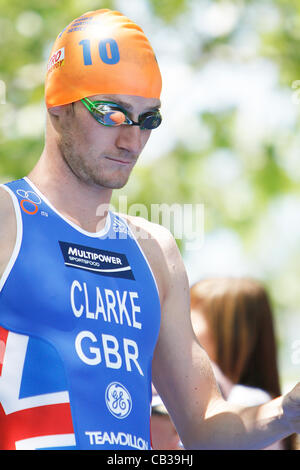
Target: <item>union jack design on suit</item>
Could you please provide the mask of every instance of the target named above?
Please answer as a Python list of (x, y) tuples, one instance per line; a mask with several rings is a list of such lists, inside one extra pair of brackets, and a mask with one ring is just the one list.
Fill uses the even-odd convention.
[[(40, 364), (40, 369), (36, 370), (35, 366), (25, 359), (34, 354), (41, 359), (47, 346), (42, 345), (40, 341), (31, 339), (25, 335), (16, 334), (0, 327), (0, 428), (6, 432), (0, 432), (0, 448), (9, 450), (22, 449), (60, 448), (74, 446), (75, 440), (69, 402), (69, 395), (67, 391), (61, 391), (45, 393), (46, 385), (57, 388), (57, 384), (43, 383), (42, 369), (49, 366), (49, 364)], [(28, 383), (36, 375), (35, 395), (29, 395)], [(36, 393), (40, 389), (41, 393)]]

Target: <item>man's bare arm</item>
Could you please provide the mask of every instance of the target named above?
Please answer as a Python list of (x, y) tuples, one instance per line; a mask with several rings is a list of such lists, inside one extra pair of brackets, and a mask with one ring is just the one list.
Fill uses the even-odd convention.
[(8, 263), (13, 251), (15, 245), (17, 229), (16, 224), (16, 218), (13, 203), (10, 194), (1, 187), (0, 188), (0, 280)]
[[(195, 338), (190, 319), (189, 286), (183, 262), (175, 242), (166, 230), (155, 228), (154, 240), (142, 242), (143, 248), (149, 260), (158, 283), (162, 307), (161, 329), (153, 361), (153, 381), (170, 413), (184, 445), (188, 449), (260, 449), (296, 431), (293, 421), (297, 421), (296, 414), (300, 415), (300, 404), (299, 387), (292, 392), (297, 402), (292, 413), (290, 404), (291, 396), (278, 398), (258, 407), (239, 407), (224, 401), (220, 393), (207, 355)], [(289, 411), (293, 417), (287, 416)]]

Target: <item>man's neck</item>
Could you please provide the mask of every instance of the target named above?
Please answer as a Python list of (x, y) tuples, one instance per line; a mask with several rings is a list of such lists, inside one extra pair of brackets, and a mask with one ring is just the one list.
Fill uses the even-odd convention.
[(89, 232), (97, 232), (104, 228), (111, 198), (112, 193), (111, 189), (88, 184), (79, 180), (70, 170), (58, 165), (50, 165), (48, 156), (43, 154), (33, 170), (28, 174), (28, 178), (51, 203), (59, 213), (83, 229)]

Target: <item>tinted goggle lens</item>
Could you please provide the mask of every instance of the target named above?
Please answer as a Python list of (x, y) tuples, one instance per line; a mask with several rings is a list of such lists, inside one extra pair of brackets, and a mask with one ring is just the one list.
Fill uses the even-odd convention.
[(157, 112), (150, 112), (143, 114), (145, 115), (140, 116), (139, 123), (141, 129), (154, 129), (158, 127), (161, 123), (162, 119), (161, 115), (159, 111), (155, 111)]

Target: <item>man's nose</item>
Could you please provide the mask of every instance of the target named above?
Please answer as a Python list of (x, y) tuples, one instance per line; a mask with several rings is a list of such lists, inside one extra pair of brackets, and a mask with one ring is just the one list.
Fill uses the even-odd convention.
[(118, 127), (119, 132), (116, 143), (119, 148), (127, 151), (135, 155), (139, 155), (142, 149), (143, 143), (141, 132), (142, 132), (139, 126), (129, 125), (122, 125)]

